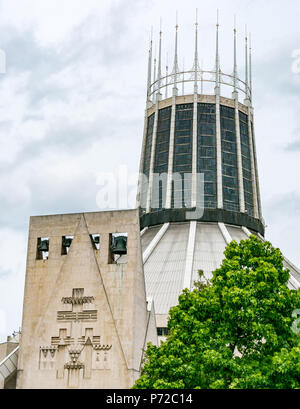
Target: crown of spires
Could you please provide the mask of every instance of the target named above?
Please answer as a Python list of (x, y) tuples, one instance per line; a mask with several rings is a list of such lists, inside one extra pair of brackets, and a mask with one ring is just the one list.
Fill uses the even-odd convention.
[[(161, 91), (165, 86), (165, 98), (168, 98), (168, 87), (173, 85), (173, 91), (177, 96), (178, 90), (178, 84), (182, 81), (182, 93), (184, 94), (185, 87), (185, 82), (194, 82), (194, 89), (198, 91), (198, 82), (201, 82), (201, 93), (203, 93), (203, 82), (211, 82), (207, 74), (211, 75), (211, 71), (205, 71), (202, 64), (199, 63), (198, 40), (198, 9), (196, 9), (195, 32), (195, 43), (194, 58), (192, 70), (185, 71), (184, 66), (182, 73), (179, 68), (178, 49), (178, 12), (176, 12), (175, 39), (175, 48), (173, 69), (169, 71), (169, 62), (166, 63), (166, 74), (162, 74), (162, 23), (160, 20), (158, 59), (156, 55), (156, 51), (154, 51), (154, 62), (153, 59), (153, 39), (151, 34), (149, 53), (148, 70), (148, 82), (147, 80), (148, 90), (147, 94), (150, 101), (156, 92), (161, 95)], [(245, 99), (251, 101), (252, 95), (252, 53), (250, 35), (248, 39), (247, 27), (245, 37), (245, 80), (238, 79), (237, 48), (237, 31), (236, 18), (234, 18), (234, 50), (233, 75), (223, 75), (220, 66), (219, 39), (219, 30), (220, 26), (219, 19), (219, 10), (217, 10), (216, 35), (216, 53), (214, 74), (215, 90), (219, 89), (222, 84), (233, 87), (235, 92), (242, 91), (245, 95)], [(226, 77), (230, 79), (230, 83), (226, 82)], [(154, 69), (152, 66), (154, 63)]]

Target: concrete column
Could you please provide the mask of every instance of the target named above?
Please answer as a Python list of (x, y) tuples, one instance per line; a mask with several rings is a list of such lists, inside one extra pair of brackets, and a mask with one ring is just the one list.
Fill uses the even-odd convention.
[(245, 102), (248, 106), (248, 122), (249, 144), (250, 150), (251, 170), (252, 186), (253, 194), (254, 216), (255, 218), (259, 218), (258, 206), (257, 189), (256, 175), (255, 164), (255, 158), (253, 140), (251, 121), (251, 109), (250, 102), (251, 101), (247, 100)]
[(243, 226), (242, 225), (242, 229), (244, 233), (248, 236), (249, 239), (252, 233), (249, 231), (249, 229)]
[(196, 232), (197, 228), (197, 222), (193, 220), (190, 224), (189, 238), (188, 243), (186, 257), (186, 261), (184, 277), (183, 282), (183, 289), (187, 289), (185, 288), (191, 289), (192, 285), (191, 284), (193, 268), (194, 255), (195, 247)]
[(192, 182), (191, 203), (191, 207), (193, 208), (197, 207), (197, 160), (198, 156), (197, 152), (198, 142), (198, 131), (197, 127), (198, 121), (198, 93), (197, 86), (195, 86), (194, 94), (193, 109), (193, 130), (192, 153)]
[(141, 178), (141, 174), (142, 175), (144, 170), (143, 168), (144, 164), (145, 152), (146, 143), (148, 126), (148, 116), (147, 107), (145, 111), (144, 124), (144, 129), (142, 147), (141, 152), (141, 156), (139, 169), (139, 173), (138, 186), (137, 195), (136, 208), (140, 207), (141, 202), (141, 198), (142, 184), (143, 178)]
[(165, 223), (153, 239), (143, 254), (143, 263), (145, 264), (157, 246), (160, 241), (167, 231), (170, 225), (170, 223)]
[(152, 194), (153, 186), (154, 170), (155, 156), (156, 150), (157, 128), (158, 124), (159, 106), (159, 102), (161, 99), (161, 94), (158, 93), (156, 97), (156, 101), (155, 114), (152, 141), (151, 159), (150, 161), (149, 180), (147, 198), (147, 203), (146, 212), (149, 213), (151, 212)]
[(172, 106), (171, 119), (170, 132), (169, 151), (168, 172), (167, 185), (166, 202), (165, 206), (166, 210), (171, 208), (172, 188), (173, 173), (174, 159), (174, 146), (176, 118), (176, 98), (178, 94), (178, 92), (177, 88), (173, 88)]
[(254, 120), (253, 108), (251, 108), (250, 113), (251, 111), (250, 121), (250, 125), (252, 132), (253, 149), (254, 159), (255, 168), (256, 182), (257, 201), (258, 209), (258, 215), (261, 220), (263, 219), (262, 212), (260, 189), (259, 176), (257, 159), (256, 144), (255, 136), (254, 125), (251, 128), (251, 121), (252, 119), (252, 124), (254, 124)]
[(244, 186), (243, 173), (242, 158), (241, 143), (240, 130), (239, 109), (238, 93), (237, 92), (233, 92), (233, 98), (235, 101), (235, 121), (236, 135), (237, 157), (238, 176), (239, 192), (239, 196), (240, 212), (244, 213), (245, 211), (245, 207)]
[(148, 227), (145, 227), (141, 232), (140, 234), (142, 238), (143, 236), (146, 232), (148, 229)]
[(228, 245), (230, 244), (232, 240), (231, 236), (228, 231), (224, 223), (218, 223), (219, 228), (226, 243)]
[(223, 208), (223, 192), (222, 169), (222, 156), (221, 133), (221, 129), (220, 106), (220, 87), (216, 87), (215, 89), (216, 99), (216, 137), (217, 159), (217, 207), (221, 209)]

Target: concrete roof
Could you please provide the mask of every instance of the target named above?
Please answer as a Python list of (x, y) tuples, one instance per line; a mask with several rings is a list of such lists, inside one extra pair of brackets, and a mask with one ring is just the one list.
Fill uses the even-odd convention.
[[(219, 267), (224, 257), (224, 251), (227, 244), (232, 240), (240, 241), (248, 238), (251, 232), (245, 228), (214, 223), (197, 223), (194, 235), (190, 240), (190, 231), (191, 222), (185, 223), (177, 223), (151, 227), (145, 230), (142, 235), (142, 247), (144, 255), (147, 254), (144, 265), (147, 297), (153, 297), (156, 314), (168, 314), (170, 308), (178, 304), (178, 298), (184, 288), (184, 283), (189, 282), (192, 288), (194, 281), (198, 279), (198, 271), (203, 270), (206, 279), (211, 279), (213, 271)], [(300, 271), (291, 263), (286, 258), (283, 265), (291, 271), (291, 277), (289, 283), (289, 288), (295, 289), (300, 287)], [(189, 269), (191, 270), (187, 281), (185, 279)], [(192, 259), (189, 263), (188, 257), (192, 254)]]

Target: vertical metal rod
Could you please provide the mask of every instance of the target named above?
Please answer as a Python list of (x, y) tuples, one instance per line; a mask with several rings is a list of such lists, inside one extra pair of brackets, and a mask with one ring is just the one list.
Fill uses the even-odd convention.
[(220, 78), (219, 76), (220, 72), (219, 49), (219, 13), (217, 13), (216, 38), (216, 84), (215, 88), (216, 102), (216, 138), (217, 160), (217, 207), (221, 209), (223, 208), (223, 190), (222, 169), (222, 153), (221, 130), (220, 105)]
[(195, 69), (194, 76), (194, 86), (193, 109), (193, 131), (192, 154), (192, 179), (191, 202), (191, 207), (193, 208), (197, 207), (197, 164), (198, 154), (197, 150), (198, 142), (198, 125), (197, 127), (198, 121), (198, 83), (197, 85), (198, 77), (198, 65), (199, 67), (198, 58), (198, 11), (196, 8), (195, 36), (195, 52), (194, 71)]
[(175, 132), (176, 110), (176, 100), (178, 95), (177, 82), (178, 58), (178, 15), (176, 12), (176, 23), (175, 30), (176, 28), (175, 39), (175, 49), (174, 66), (173, 70), (174, 74), (174, 82), (172, 98), (172, 103), (171, 120), (170, 131), (169, 154), (168, 166), (167, 187), (166, 200), (165, 209), (170, 209), (171, 208), (173, 172), (174, 160), (174, 152)]
[(239, 102), (237, 88), (237, 37), (236, 20), (235, 18), (234, 27), (234, 91), (232, 96), (235, 101), (235, 123), (236, 135), (237, 157), (238, 178), (239, 194), (239, 204), (240, 212), (245, 213), (245, 204), (244, 187), (243, 168), (242, 157), (241, 142), (240, 125), (239, 106)]

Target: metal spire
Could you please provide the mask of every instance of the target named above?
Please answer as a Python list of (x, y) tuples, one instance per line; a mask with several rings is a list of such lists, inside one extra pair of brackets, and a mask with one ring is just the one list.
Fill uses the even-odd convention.
[(203, 87), (203, 71), (204, 63), (202, 59), (201, 61), (201, 93), (202, 95), (204, 90)]
[(196, 9), (196, 13), (195, 32), (195, 56), (193, 69), (194, 73), (194, 87), (196, 93), (197, 91), (197, 87), (198, 73), (200, 70), (200, 68), (198, 58), (198, 9)]
[(234, 91), (236, 94), (237, 90), (237, 81), (238, 77), (237, 68), (237, 36), (236, 21), (236, 17), (234, 17)]
[(175, 48), (174, 65), (173, 69), (174, 79), (174, 85), (173, 90), (177, 90), (177, 78), (179, 70), (178, 63), (178, 12), (176, 12), (176, 25), (175, 30), (176, 28), (175, 41)]
[(185, 63), (183, 58), (183, 67), (182, 82), (182, 95), (184, 95), (185, 91)]
[(253, 86), (252, 81), (252, 47), (251, 36), (251, 32), (249, 35), (250, 48), (249, 61), (249, 67), (250, 83), (250, 99), (252, 103), (252, 91), (253, 89), (252, 84)]
[(166, 61), (166, 79), (165, 94), (165, 99), (169, 98), (168, 97), (168, 74), (169, 70), (168, 61), (168, 54), (167, 52)]
[(217, 15), (216, 34), (216, 88), (219, 88), (220, 84), (220, 67), (219, 48), (219, 11), (217, 8)]
[[(153, 80), (155, 83), (156, 79), (156, 69), (157, 65), (156, 50), (157, 52), (156, 47), (157, 47), (155, 43), (154, 50), (154, 63), (153, 76)], [(154, 90), (156, 86), (155, 84), (154, 88)]]
[(245, 89), (246, 99), (248, 99), (249, 95), (249, 85), (248, 68), (248, 38), (247, 31), (247, 27), (246, 25), (245, 34)]
[(158, 74), (157, 78), (158, 84), (158, 95), (160, 92), (161, 87), (162, 69), (162, 55), (161, 57), (162, 51), (162, 23), (160, 20), (160, 32), (159, 49), (159, 53), (158, 70)]
[(151, 84), (152, 76), (151, 78), (152, 72), (152, 57), (153, 39), (153, 28), (151, 28), (150, 49), (149, 47), (148, 69), (148, 73), (147, 90), (147, 101), (149, 101), (150, 97), (151, 88)]

